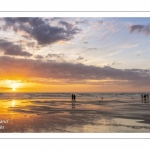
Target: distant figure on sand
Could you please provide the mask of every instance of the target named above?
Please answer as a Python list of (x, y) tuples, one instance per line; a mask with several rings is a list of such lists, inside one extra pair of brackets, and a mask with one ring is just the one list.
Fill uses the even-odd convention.
[(141, 94), (142, 103), (149, 103), (149, 94)]
[(74, 102), (76, 100), (76, 96), (74, 94)]
[(72, 109), (76, 108), (75, 107), (75, 101), (76, 97), (75, 94), (72, 94)]
[(141, 94), (141, 98), (143, 101), (143, 94)]
[(149, 100), (149, 95), (147, 93), (146, 97), (147, 95), (147, 100)]
[(72, 101), (74, 99), (74, 95), (72, 93)]
[(72, 102), (74, 100), (75, 102), (76, 98), (75, 94), (72, 94)]

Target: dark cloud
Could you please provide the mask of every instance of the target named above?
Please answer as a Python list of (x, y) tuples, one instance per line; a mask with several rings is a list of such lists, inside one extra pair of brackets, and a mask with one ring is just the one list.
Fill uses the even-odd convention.
[(10, 27), (12, 27), (15, 32), (23, 31), (28, 34), (26, 36), (26, 34), (22, 36), (29, 38), (29, 37), (34, 39), (37, 40), (38, 44), (41, 45), (49, 45), (55, 43), (59, 41), (68, 41), (74, 38), (74, 35), (78, 34), (81, 30), (79, 28), (75, 27), (67, 22), (61, 21), (58, 23), (60, 24), (66, 27), (67, 28), (56, 26), (52, 26), (41, 18), (3, 18), (6, 24), (5, 26)]
[(11, 18), (7, 17), (3, 19), (6, 21), (7, 25), (14, 25), (16, 22), (14, 18)]
[(38, 41), (38, 44), (42, 45), (51, 44), (52, 44), (59, 41), (68, 41), (74, 38), (74, 36), (72, 36), (76, 34), (80, 31), (77, 29), (69, 30), (69, 31), (62, 28), (56, 27), (52, 27), (49, 25), (44, 25), (46, 24), (42, 25), (38, 27), (32, 29), (32, 33), (31, 31), (27, 31), (32, 37)]
[(15, 23), (21, 24), (22, 23), (27, 23), (31, 25), (32, 27), (41, 25), (45, 23), (42, 19), (42, 18), (37, 17), (33, 18), (29, 17), (18, 17), (14, 18), (3, 18), (5, 21), (7, 25), (13, 25), (14, 27)]
[(64, 26), (69, 30), (73, 28), (73, 25), (67, 22), (63, 21), (59, 21), (59, 25), (60, 24)]
[(77, 59), (77, 60), (81, 60), (85, 58), (81, 57), (80, 55)]
[(140, 33), (141, 32), (147, 35), (149, 35), (150, 33), (150, 25), (149, 24), (147, 25), (134, 25), (130, 26), (130, 33), (134, 32), (135, 31)]
[(0, 40), (0, 51), (4, 52), (4, 55), (8, 55), (21, 56), (29, 57), (33, 55), (32, 54), (28, 52), (24, 51), (23, 52), (22, 46), (13, 44), (14, 43), (1, 39)]
[(137, 31), (137, 32), (141, 32), (144, 28), (144, 26), (142, 25), (132, 25), (130, 28), (130, 32)]
[(23, 74), (24, 77), (45, 78), (49, 79), (48, 78), (61, 80), (68, 81), (73, 81), (77, 83), (82, 81), (83, 80), (105, 80), (110, 79), (117, 80), (128, 81), (127, 83), (137, 84), (144, 85), (150, 85), (150, 70), (134, 69), (127, 69), (121, 70), (123, 69), (117, 69), (109, 67), (105, 67), (87, 66), (82, 64), (78, 64), (66, 63), (67, 62), (60, 63), (53, 61), (48, 61), (46, 62), (41, 60), (23, 59), (18, 59), (2, 56), (4, 57), (0, 57), (0, 66), (1, 64), (0, 73), (0, 78), (7, 74), (8, 71), (9, 73), (8, 77), (14, 76), (20, 77)]

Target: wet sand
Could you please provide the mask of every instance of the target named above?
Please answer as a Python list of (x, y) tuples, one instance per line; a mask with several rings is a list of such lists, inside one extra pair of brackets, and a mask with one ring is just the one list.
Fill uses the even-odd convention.
[(56, 99), (9, 99), (0, 100), (0, 127), (4, 126), (4, 128), (0, 130), (0, 132), (9, 133), (61, 133), (59, 132), (65, 133), (69, 132), (74, 133), (117, 133), (119, 132), (124, 133), (128, 132), (133, 133), (139, 133), (143, 132), (150, 133), (150, 105), (148, 102), (144, 103), (139, 99), (134, 99), (136, 100), (130, 99), (105, 99), (103, 100), (99, 98), (91, 99), (79, 99), (73, 103), (70, 99), (64, 99), (58, 98)]

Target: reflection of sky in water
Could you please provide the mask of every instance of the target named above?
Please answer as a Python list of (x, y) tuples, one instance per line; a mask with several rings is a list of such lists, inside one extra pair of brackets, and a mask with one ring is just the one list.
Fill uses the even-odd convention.
[(112, 100), (104, 98), (106, 99), (102, 100), (101, 98), (87, 99), (87, 100), (78, 98), (76, 102), (73, 102), (69, 99), (64, 99), (59, 98), (55, 99), (23, 99), (25, 100), (18, 99), (4, 100), (0, 100), (0, 108), (1, 119), (5, 119), (9, 118), (10, 122), (2, 132), (149, 132), (150, 130), (150, 119), (149, 121), (150, 103), (142, 103), (141, 99), (131, 100), (121, 100), (117, 98)]

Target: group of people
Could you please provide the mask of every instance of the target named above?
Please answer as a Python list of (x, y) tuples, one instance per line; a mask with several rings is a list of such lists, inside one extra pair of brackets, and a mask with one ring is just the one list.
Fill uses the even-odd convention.
[(149, 95), (147, 94), (141, 94), (142, 103), (149, 103)]
[(76, 95), (74, 94), (72, 94), (72, 109), (75, 109), (75, 107)]
[(74, 100), (75, 102), (76, 99), (76, 95), (74, 94), (72, 94), (72, 102)]
[(141, 94), (141, 99), (144, 100), (149, 100), (149, 95), (147, 94)]

